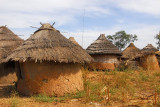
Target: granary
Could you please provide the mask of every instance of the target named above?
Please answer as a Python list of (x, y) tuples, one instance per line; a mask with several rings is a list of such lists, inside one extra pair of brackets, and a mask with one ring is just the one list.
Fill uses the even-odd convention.
[(11, 61), (4, 63), (3, 62), (7, 56), (11, 54), (13, 50), (19, 46), (23, 41), (23, 40), (16, 35), (10, 30), (5, 26), (0, 26), (0, 84), (11, 84), (15, 81), (17, 81), (17, 79), (16, 75), (14, 71), (15, 67), (15, 63)]
[(79, 45), (75, 39), (74, 37), (70, 37), (69, 40), (73, 43), (77, 45)]
[(148, 44), (148, 45), (141, 50), (141, 51), (143, 55), (140, 60), (140, 63), (143, 68), (149, 70), (158, 70), (159, 68), (158, 60), (157, 59), (155, 55), (155, 52), (158, 51), (155, 47), (152, 46), (152, 44)]
[(88, 67), (92, 69), (103, 70), (114, 70), (116, 66), (119, 62), (117, 58), (121, 55), (121, 53), (118, 48), (109, 41), (106, 38), (104, 34), (101, 34), (96, 41), (95, 41), (85, 50), (93, 57), (94, 61), (93, 63), (90, 63)]
[(17, 71), (18, 75), (17, 90), (22, 94), (27, 95), (40, 94), (44, 94), (52, 96), (62, 96), (66, 93), (71, 93), (75, 92), (79, 90), (83, 90), (83, 84), (81, 66), (82, 63), (86, 63), (91, 61), (92, 59), (86, 51), (80, 47), (74, 44), (69, 40), (62, 35), (59, 31), (49, 24), (42, 24), (42, 26), (32, 35), (19, 47), (6, 59), (12, 61), (17, 61)]
[(126, 63), (123, 65), (129, 69), (138, 69), (139, 67), (140, 58), (142, 54), (141, 55), (141, 50), (136, 47), (133, 43), (130, 43), (130, 44), (126, 49), (122, 51), (122, 55), (121, 58), (123, 63)]

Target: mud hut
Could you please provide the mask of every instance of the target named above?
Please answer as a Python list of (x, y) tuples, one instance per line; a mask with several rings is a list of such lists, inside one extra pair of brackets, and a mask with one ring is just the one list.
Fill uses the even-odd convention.
[(78, 90), (83, 90), (83, 84), (81, 66), (82, 63), (86, 63), (91, 61), (92, 59), (86, 51), (74, 44), (69, 40), (62, 35), (59, 31), (49, 24), (41, 24), (43, 25), (20, 46), (6, 59), (12, 61), (17, 61), (17, 73), (18, 76), (17, 89), (20, 93), (25, 95), (42, 94), (46, 94), (52, 96), (62, 96), (66, 93), (72, 93), (77, 91)]
[(148, 44), (148, 45), (141, 50), (141, 51), (143, 55), (140, 60), (140, 63), (143, 68), (147, 70), (158, 70), (159, 68), (159, 66), (158, 61), (156, 57), (155, 52), (158, 51), (155, 47), (152, 46), (152, 44)]
[(122, 56), (121, 57), (123, 65), (124, 66), (129, 69), (139, 69), (139, 66), (140, 58), (142, 54), (141, 55), (141, 50), (136, 47), (133, 43), (129, 43), (131, 44), (123, 51), (122, 52)]
[(74, 37), (70, 37), (69, 40), (73, 43), (77, 45), (79, 45), (75, 39)]
[(16, 35), (10, 30), (5, 26), (0, 26), (0, 84), (10, 84), (14, 82), (15, 81), (17, 81), (17, 79), (16, 75), (14, 71), (16, 70), (14, 70), (15, 68), (15, 63), (11, 61), (4, 63), (3, 62), (6, 57), (11, 54), (13, 50), (19, 46), (23, 41), (23, 40)]
[(117, 57), (121, 55), (121, 53), (118, 48), (109, 41), (106, 38), (104, 34), (101, 34), (96, 41), (95, 41), (85, 50), (93, 57), (94, 61), (94, 62), (90, 64), (89, 65), (88, 67), (92, 69), (103, 70), (114, 70), (116, 66), (119, 62), (117, 58)]

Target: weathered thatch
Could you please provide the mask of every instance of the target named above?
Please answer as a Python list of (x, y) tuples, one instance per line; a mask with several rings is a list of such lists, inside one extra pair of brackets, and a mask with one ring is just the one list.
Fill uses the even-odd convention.
[(155, 54), (156, 50), (157, 51), (159, 50), (155, 48), (152, 44), (149, 44), (141, 50), (143, 54), (147, 55), (148, 54)]
[(121, 55), (121, 53), (118, 48), (109, 41), (107, 40), (104, 34), (101, 34), (96, 41), (95, 41), (85, 50), (90, 54), (112, 54)]
[(85, 52), (85, 50), (80, 47), (78, 47), (69, 40), (62, 35), (59, 31), (54, 28), (49, 24), (43, 24), (37, 31), (19, 47), (15, 50), (13, 54), (12, 54), (6, 59), (9, 60), (19, 61), (23, 62), (27, 60), (38, 62), (37, 61), (43, 62), (41, 61), (51, 61), (58, 62), (62, 63), (62, 62), (66, 63), (70, 62), (77, 63), (81, 63), (90, 62), (92, 58)]
[(70, 37), (69, 40), (73, 43), (77, 45), (79, 45), (76, 41), (74, 37)]
[(5, 58), (12, 53), (12, 51), (20, 45), (23, 41), (23, 40), (16, 35), (10, 30), (5, 26), (0, 26), (0, 63), (2, 63)]
[(0, 26), (0, 84), (10, 84), (14, 82), (15, 81), (17, 81), (17, 78), (15, 72), (15, 64), (14, 62), (10, 62), (2, 63), (8, 55), (10, 55), (13, 51), (15, 49), (21, 44), (22, 44), (23, 40), (16, 35), (10, 30), (5, 26)]
[(139, 57), (143, 54), (141, 54), (141, 50), (136, 47), (133, 43), (129, 43), (131, 44), (122, 52), (122, 54), (121, 58), (123, 59), (127, 59), (134, 60), (134, 59)]

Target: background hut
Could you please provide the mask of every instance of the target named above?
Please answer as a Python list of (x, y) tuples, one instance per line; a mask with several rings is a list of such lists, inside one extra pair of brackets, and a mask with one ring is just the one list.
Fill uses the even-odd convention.
[(121, 55), (121, 53), (118, 48), (109, 41), (106, 38), (104, 34), (101, 34), (96, 41), (95, 41), (85, 50), (93, 57), (94, 61), (93, 63), (89, 64), (89, 68), (97, 69), (100, 70), (104, 70), (108, 69), (111, 70), (115, 69), (115, 65), (119, 63), (118, 59), (116, 58)]
[(66, 93), (70, 93), (75, 92), (78, 90), (83, 90), (83, 84), (81, 68), (81, 64), (86, 62), (90, 62), (92, 59), (87, 52), (80, 47), (74, 44), (69, 40), (62, 35), (59, 31), (54, 28), (49, 24), (42, 24), (42, 26), (28, 39), (10, 55), (7, 59), (8, 60), (14, 61), (18, 61), (20, 65), (19, 68), (17, 65), (18, 71), (18, 77), (17, 90), (21, 93), (25, 95), (30, 95), (35, 94), (44, 93), (48, 95), (62, 96)]
[(124, 66), (129, 69), (138, 69), (139, 67), (140, 58), (142, 54), (141, 55), (141, 50), (136, 47), (133, 43), (129, 43), (131, 44), (122, 52), (121, 60), (122, 59), (123, 66)]
[(155, 55), (155, 52), (158, 51), (157, 49), (150, 44), (149, 44), (141, 50), (143, 55), (140, 60), (141, 65), (144, 69), (151, 70), (158, 70), (159, 68), (159, 66), (158, 61)]
[(11, 61), (4, 63), (3, 62), (6, 57), (11, 54), (13, 50), (19, 46), (23, 41), (22, 39), (21, 39), (5, 26), (0, 26), (0, 84), (10, 84), (17, 80), (17, 79), (16, 75), (14, 71), (15, 67), (15, 63)]

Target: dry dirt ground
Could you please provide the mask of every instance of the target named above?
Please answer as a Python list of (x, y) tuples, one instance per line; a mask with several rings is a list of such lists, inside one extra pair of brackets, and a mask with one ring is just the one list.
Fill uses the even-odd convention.
[[(85, 84), (89, 82), (90, 86), (90, 90), (88, 96), (84, 95), (83, 97), (79, 98), (68, 98), (62, 101), (44, 102), (38, 101), (33, 97), (26, 97), (13, 94), (14, 89), (13, 85), (0, 85), (0, 107), (107, 107), (156, 107), (154, 106), (160, 107), (160, 97), (159, 93), (160, 89), (160, 71), (153, 73), (147, 73), (145, 72), (141, 73), (140, 71), (124, 72), (88, 72), (88, 71), (83, 74), (84, 76)], [(110, 93), (106, 95), (106, 90), (104, 95), (99, 95), (96, 97), (92, 96), (92, 94), (102, 91), (104, 87), (107, 87)], [(92, 85), (95, 85), (95, 84), (98, 86), (93, 88)], [(86, 101), (86, 96), (87, 98), (88, 101)], [(106, 96), (109, 95), (109, 98)]]

